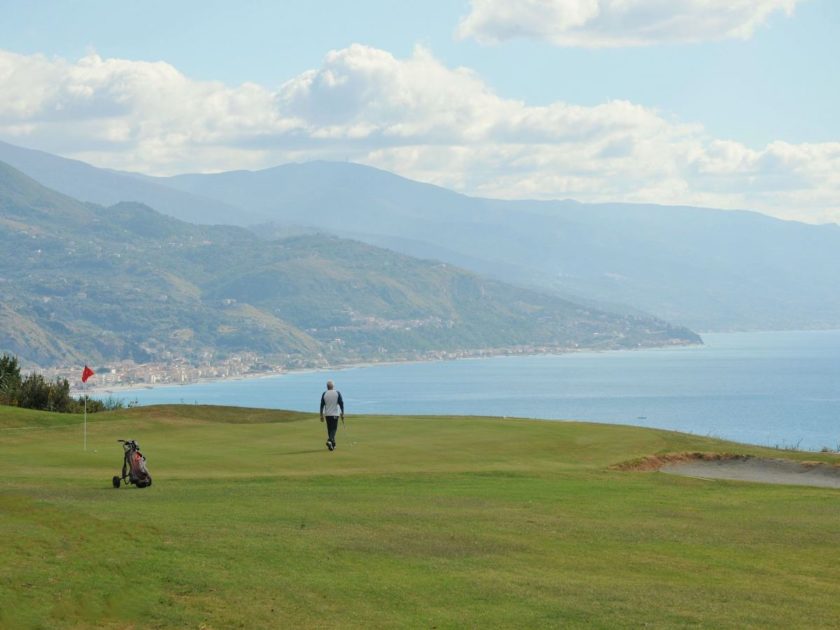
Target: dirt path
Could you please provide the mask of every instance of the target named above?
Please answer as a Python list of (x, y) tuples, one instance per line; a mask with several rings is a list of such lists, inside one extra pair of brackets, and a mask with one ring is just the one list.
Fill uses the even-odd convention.
[(660, 472), (706, 479), (725, 479), (777, 484), (801, 485), (836, 488), (840, 489), (840, 467), (823, 464), (804, 464), (787, 460), (746, 457), (733, 459), (709, 460), (699, 459), (668, 463), (659, 468)]

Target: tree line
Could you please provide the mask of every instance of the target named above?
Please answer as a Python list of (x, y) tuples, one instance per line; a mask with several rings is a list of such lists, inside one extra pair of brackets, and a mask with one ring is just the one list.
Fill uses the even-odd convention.
[(64, 413), (82, 413), (85, 408), (85, 402), (87, 398), (87, 411), (93, 413), (124, 407), (122, 401), (113, 399), (103, 401), (83, 396), (75, 398), (70, 395), (70, 385), (67, 379), (57, 378), (53, 381), (49, 381), (40, 374), (33, 372), (24, 377), (21, 376), (19, 363), (17, 357), (4, 353), (0, 358), (0, 405), (4, 405)]

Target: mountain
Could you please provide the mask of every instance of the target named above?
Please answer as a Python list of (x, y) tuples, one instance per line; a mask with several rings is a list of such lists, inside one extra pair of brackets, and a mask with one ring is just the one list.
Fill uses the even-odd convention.
[[(155, 178), (122, 174), (129, 179), (188, 195), (190, 199), (211, 199), (225, 208), (237, 208), (223, 217), (227, 223), (257, 227), (261, 235), (285, 235), (308, 230), (332, 233), (414, 256), (441, 260), (500, 280), (545, 291), (594, 308), (629, 314), (652, 313), (660, 318), (702, 330), (829, 328), (840, 326), (840, 226), (806, 224), (780, 220), (752, 212), (668, 206), (621, 204), (584, 204), (572, 201), (507, 201), (473, 198), (358, 164), (314, 162), (260, 170)], [(121, 199), (149, 202), (127, 190)], [(178, 209), (165, 212), (184, 217)]]
[(16, 353), (26, 362), (48, 365), (127, 359), (143, 362), (185, 359), (194, 362), (248, 352), (285, 364), (306, 365), (388, 358), (416, 358), (442, 352), (554, 350), (581, 348), (620, 348), (700, 342), (695, 333), (649, 317), (613, 315), (558, 298), (484, 278), (440, 262), (416, 259), (355, 241), (324, 235), (307, 235), (271, 240), (239, 227), (193, 225), (161, 214), (142, 204), (126, 202), (107, 207), (81, 202), (46, 188), (6, 164), (0, 163), (0, 329), (0, 352)]
[(550, 290), (614, 310), (625, 306), (705, 330), (819, 327), (840, 326), (840, 225), (819, 226), (780, 220), (753, 212), (650, 205), (614, 204), (583, 204), (572, 201), (505, 201), (473, 198), (360, 165), (315, 162), (288, 165), (260, 171), (178, 176), (159, 180), (170, 187), (245, 207), (280, 226), (309, 225), (413, 255), (439, 258), (514, 283)]
[(123, 201), (136, 201), (151, 206), (166, 214), (188, 222), (207, 224), (250, 224), (260, 219), (256, 216), (252, 216), (243, 210), (215, 200), (186, 193), (158, 183), (151, 179), (133, 174), (97, 168), (83, 162), (64, 158), (40, 151), (19, 147), (0, 141), (0, 160), (14, 167), (45, 186), (77, 199), (104, 205), (110, 205)]

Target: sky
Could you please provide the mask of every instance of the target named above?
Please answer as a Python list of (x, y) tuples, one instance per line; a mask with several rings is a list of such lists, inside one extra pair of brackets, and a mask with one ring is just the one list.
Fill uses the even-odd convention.
[(840, 221), (840, 79), (835, 67), (840, 55), (840, 2), (833, 0), (494, 0), (400, 3), (378, 0), (286, 2), (249, 0), (219, 1), (0, 0), (0, 140), (90, 162), (97, 166), (161, 175), (259, 168), (316, 159), (354, 161), (478, 196), (678, 204), (755, 210), (783, 218), (819, 223)]

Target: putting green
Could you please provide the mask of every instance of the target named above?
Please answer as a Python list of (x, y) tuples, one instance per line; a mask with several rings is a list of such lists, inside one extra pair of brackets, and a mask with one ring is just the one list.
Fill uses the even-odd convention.
[[(327, 452), (323, 427), (314, 414), (201, 406), (161, 406), (120, 411), (88, 417), (88, 452), (83, 452), (80, 418), (0, 407), (0, 627), (90, 628), (465, 627), (832, 627), (840, 615), (840, 490), (708, 480), (617, 469), (614, 465), (656, 454), (701, 451), (780, 457), (780, 452), (669, 432), (610, 425), (487, 418), (349, 417), (337, 436), (338, 450)], [(149, 489), (111, 488), (111, 478), (121, 467), (120, 437), (139, 441), (155, 483)], [(831, 455), (784, 453), (784, 457), (836, 461)]]

